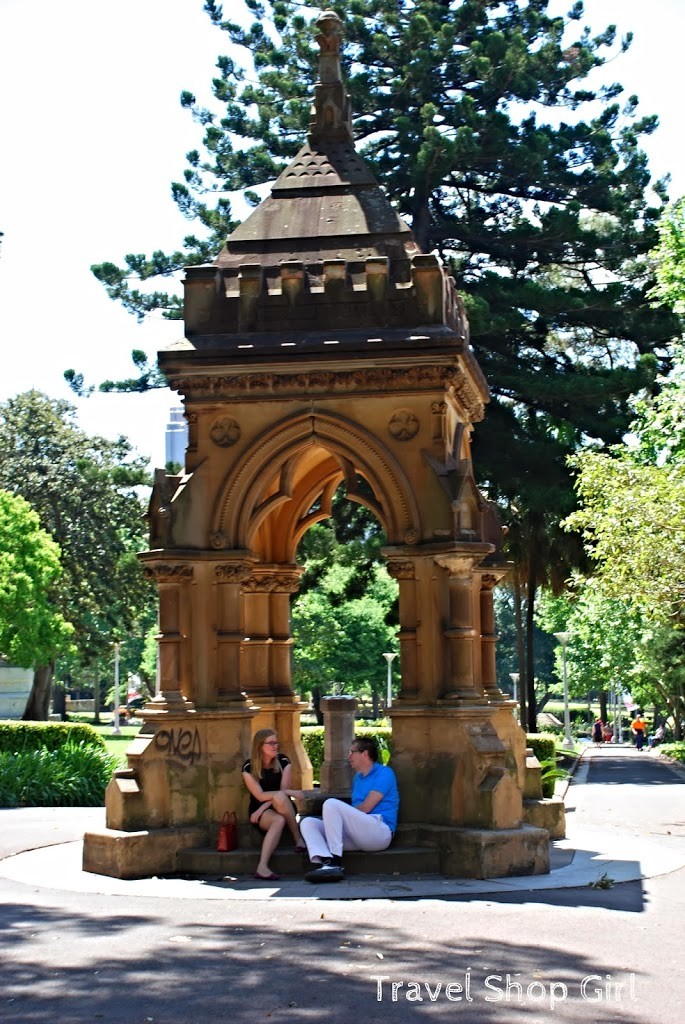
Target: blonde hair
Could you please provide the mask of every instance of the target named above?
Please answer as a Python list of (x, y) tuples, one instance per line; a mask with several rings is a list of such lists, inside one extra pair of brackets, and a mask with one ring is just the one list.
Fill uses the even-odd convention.
[[(253, 736), (250, 761), (251, 774), (258, 782), (261, 775), (263, 766), (262, 761), (262, 752), (265, 741), (272, 736), (276, 737), (277, 735), (273, 729), (261, 729)], [(281, 773), (281, 766), (277, 753), (271, 770)]]

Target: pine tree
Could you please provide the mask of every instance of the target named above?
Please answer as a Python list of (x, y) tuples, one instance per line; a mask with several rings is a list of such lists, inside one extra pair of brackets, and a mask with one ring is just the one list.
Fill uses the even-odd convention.
[[(652, 386), (678, 325), (666, 307), (654, 308), (648, 299), (654, 284), (648, 254), (657, 241), (657, 223), (667, 200), (665, 182), (652, 183), (640, 139), (656, 129), (656, 117), (638, 117), (636, 96), (624, 97), (620, 84), (591, 89), (588, 75), (630, 44), (630, 35), (618, 42), (615, 26), (595, 35), (582, 26), (583, 4), (575, 3), (566, 17), (550, 15), (549, 0), (353, 0), (330, 7), (344, 19), (345, 38), (343, 66), (351, 97), (357, 146), (426, 251), (437, 250), (451, 267), (469, 311), (472, 346), (491, 387), (492, 401), (475, 435), (474, 466), (489, 497), (501, 505), (505, 522), (515, 513), (528, 544), (524, 554), (529, 624), (533, 621), (536, 588), (550, 575), (549, 555), (540, 558), (540, 523), (568, 514), (575, 502), (567, 457), (586, 442), (617, 443), (628, 425), (630, 396)], [(244, 189), (249, 202), (259, 201), (254, 189), (275, 178), (298, 149), (305, 135), (317, 56), (311, 23), (291, 0), (245, 0), (255, 22), (247, 28), (225, 17), (217, 0), (205, 0), (206, 12), (231, 43), (243, 48), (244, 62), (220, 56), (212, 89), (221, 113), (200, 106), (189, 91), (180, 100), (204, 128), (204, 150), (188, 152), (184, 181), (171, 186), (180, 211), (203, 228), (202, 236), (188, 235), (182, 252), (127, 256), (124, 268), (108, 263), (92, 268), (109, 292), (139, 317), (157, 307), (173, 318), (182, 315), (179, 299), (131, 286), (130, 277), (148, 281), (192, 263), (212, 261), (233, 224), (229, 194)], [(532, 694), (532, 669), (522, 666)], [(574, 562), (569, 540), (564, 559)]]

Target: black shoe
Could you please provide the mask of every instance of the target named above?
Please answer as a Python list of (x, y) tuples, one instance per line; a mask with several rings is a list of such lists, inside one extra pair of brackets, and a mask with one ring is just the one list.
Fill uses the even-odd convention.
[(315, 884), (319, 883), (336, 882), (344, 880), (345, 876), (344, 870), (340, 857), (331, 857), (323, 860), (321, 864), (305, 875), (305, 880)]

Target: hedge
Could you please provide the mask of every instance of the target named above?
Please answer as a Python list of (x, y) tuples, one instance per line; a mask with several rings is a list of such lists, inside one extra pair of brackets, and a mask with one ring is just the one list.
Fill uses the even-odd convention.
[(106, 745), (100, 734), (89, 725), (82, 723), (3, 721), (0, 725), (0, 752), (16, 753), (14, 752), (46, 749), (52, 752), (68, 743), (105, 749)]

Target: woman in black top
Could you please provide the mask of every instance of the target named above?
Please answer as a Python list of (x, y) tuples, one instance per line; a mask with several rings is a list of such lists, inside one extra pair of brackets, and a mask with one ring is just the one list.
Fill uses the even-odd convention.
[(243, 778), (250, 795), (249, 814), (251, 823), (265, 833), (261, 849), (260, 859), (254, 877), (260, 880), (277, 881), (279, 877), (270, 870), (269, 861), (280, 840), (285, 825), (291, 831), (297, 852), (305, 852), (306, 848), (299, 830), (291, 797), (302, 797), (302, 792), (290, 789), (291, 769), (288, 758), (278, 752), (278, 738), (272, 729), (261, 729), (253, 737), (251, 758), (243, 767)]

